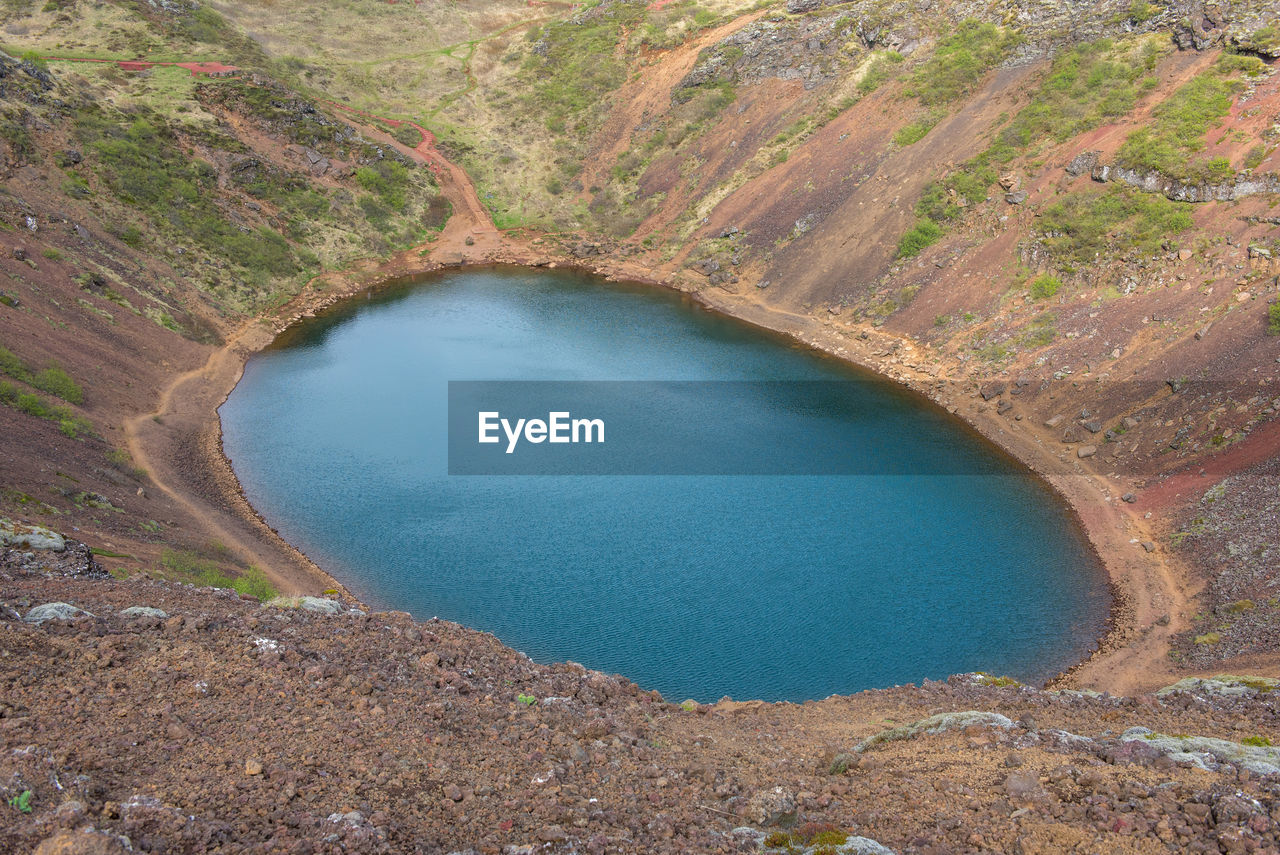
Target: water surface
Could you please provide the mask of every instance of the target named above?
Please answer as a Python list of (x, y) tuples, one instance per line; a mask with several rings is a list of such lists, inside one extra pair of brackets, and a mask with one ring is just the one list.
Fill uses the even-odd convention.
[[(980, 670), (1040, 681), (1090, 652), (1109, 608), (1104, 574), (1060, 502), (1046, 487), (938, 407), (806, 349), (691, 305), (681, 295), (554, 271), (487, 270), (455, 272), (357, 301), (305, 325), (248, 362), (243, 378), (221, 410), (226, 450), (250, 500), (273, 526), (372, 605), (449, 619), (490, 632), (539, 661), (572, 660), (629, 678), (672, 699), (756, 698), (800, 700)], [(449, 476), (446, 457), (447, 383), (465, 380), (856, 380), (857, 405), (786, 420), (789, 441), (802, 445), (833, 429), (862, 435), (915, 464), (902, 475)], [(918, 462), (951, 455), (982, 461), (985, 474), (921, 473)]]

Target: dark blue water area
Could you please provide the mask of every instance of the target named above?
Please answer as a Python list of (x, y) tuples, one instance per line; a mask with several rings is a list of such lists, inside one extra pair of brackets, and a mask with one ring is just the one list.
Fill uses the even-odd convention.
[[(552, 270), (487, 269), (453, 272), (358, 299), (297, 329), (254, 358), (221, 411), (225, 449), (250, 501), (274, 527), (373, 606), (439, 617), (484, 630), (540, 662), (570, 660), (630, 678), (673, 699), (755, 698), (798, 701), (981, 669), (1035, 683), (1086, 657), (1104, 628), (1110, 604), (1104, 572), (1063, 504), (1048, 488), (958, 421), (927, 401), (778, 337), (694, 306), (683, 295)], [(787, 421), (791, 436), (762, 439), (757, 454), (775, 454), (780, 442), (801, 446), (836, 425), (913, 464), (904, 475), (448, 475), (448, 382), (473, 380), (606, 381), (848, 381), (859, 402)], [(982, 475), (919, 466), (919, 462), (956, 454), (983, 460)]]

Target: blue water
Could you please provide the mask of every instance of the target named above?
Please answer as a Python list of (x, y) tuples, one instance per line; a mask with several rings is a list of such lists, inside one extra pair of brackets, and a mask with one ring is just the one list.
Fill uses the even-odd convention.
[[(248, 363), (242, 380), (221, 410), (226, 451), (252, 503), (281, 533), (375, 607), (409, 610), (419, 619), (437, 616), (487, 631), (541, 662), (569, 660), (626, 676), (673, 699), (807, 699), (978, 670), (1041, 681), (1086, 656), (1103, 627), (1110, 604), (1102, 571), (1059, 499), (954, 418), (920, 399), (781, 339), (697, 308), (677, 293), (605, 283), (573, 273), (503, 269), (451, 273), (361, 299), (300, 328)], [(446, 389), (450, 380), (858, 380), (859, 406), (785, 422), (799, 446), (833, 425), (876, 438), (907, 462), (953, 453), (979, 457), (994, 474), (778, 476), (451, 476), (446, 473)]]

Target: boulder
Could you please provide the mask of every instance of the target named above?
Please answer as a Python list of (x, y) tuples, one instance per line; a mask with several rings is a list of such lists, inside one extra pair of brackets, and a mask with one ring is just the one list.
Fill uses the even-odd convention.
[(66, 541), (62, 535), (44, 527), (12, 522), (6, 519), (0, 519), (0, 546), (60, 552), (66, 548)]
[(1101, 152), (1096, 151), (1087, 151), (1079, 154), (1070, 161), (1064, 168), (1067, 173), (1072, 176), (1078, 176), (1084, 174), (1091, 174), (1098, 161)]
[(36, 624), (40, 624), (50, 620), (73, 620), (80, 617), (93, 617), (95, 616), (68, 603), (60, 602), (52, 602), (33, 607), (24, 618), (25, 622)]
[(121, 617), (130, 618), (151, 618), (166, 619), (169, 615), (164, 611), (157, 608), (142, 606), (135, 606), (124, 609), (118, 613)]
[(124, 855), (134, 851), (127, 838), (122, 838), (112, 834), (92, 828), (86, 828), (78, 831), (62, 830), (42, 841), (34, 851), (36, 855)]
[(746, 817), (755, 824), (768, 827), (793, 820), (797, 809), (795, 798), (780, 787), (776, 787), (771, 790), (757, 792), (749, 800), (746, 806)]

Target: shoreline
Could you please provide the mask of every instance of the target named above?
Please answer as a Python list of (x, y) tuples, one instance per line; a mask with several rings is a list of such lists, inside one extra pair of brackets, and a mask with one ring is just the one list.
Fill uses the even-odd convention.
[[(703, 308), (784, 337), (930, 399), (1034, 474), (1062, 500), (1105, 572), (1113, 602), (1093, 654), (1046, 682), (1046, 688), (1088, 688), (1128, 695), (1167, 684), (1173, 672), (1167, 661), (1168, 639), (1182, 628), (1186, 598), (1179, 585), (1179, 574), (1162, 554), (1149, 555), (1132, 541), (1151, 539), (1149, 524), (1128, 507), (1118, 507), (1120, 488), (1079, 461), (1062, 461), (1047, 450), (1037, 429), (1026, 423), (1016, 431), (982, 407), (973, 381), (954, 382), (956, 395), (935, 392), (938, 376), (873, 354), (889, 340), (909, 344), (909, 340), (852, 325), (830, 326), (817, 318), (786, 312), (728, 292), (689, 291), (673, 275), (600, 256), (593, 265), (568, 260), (510, 240), (495, 230), (484, 230), (472, 246), (459, 247), (460, 241), (442, 241), (428, 251), (408, 250), (383, 263), (362, 262), (343, 272), (320, 274), (278, 313), (246, 321), (201, 368), (173, 379), (154, 411), (128, 420), (129, 447), (153, 473), (158, 455), (165, 457), (164, 441), (147, 428), (157, 415), (166, 425), (175, 413), (183, 413), (198, 440), (199, 460), (216, 486), (216, 496), (202, 495), (179, 478), (155, 477), (156, 485), (187, 506), (252, 562), (267, 565), (284, 593), (316, 593), (320, 585), (355, 600), (344, 585), (276, 532), (249, 502), (222, 447), (221, 421), (217, 411), (239, 380), (248, 359), (301, 322), (361, 294), (445, 270), (500, 265), (576, 270), (606, 279), (682, 291)], [(159, 469), (168, 474), (179, 468), (169, 458)], [(850, 330), (869, 333), (866, 340), (848, 334)], [(262, 561), (263, 552), (277, 560)]]

